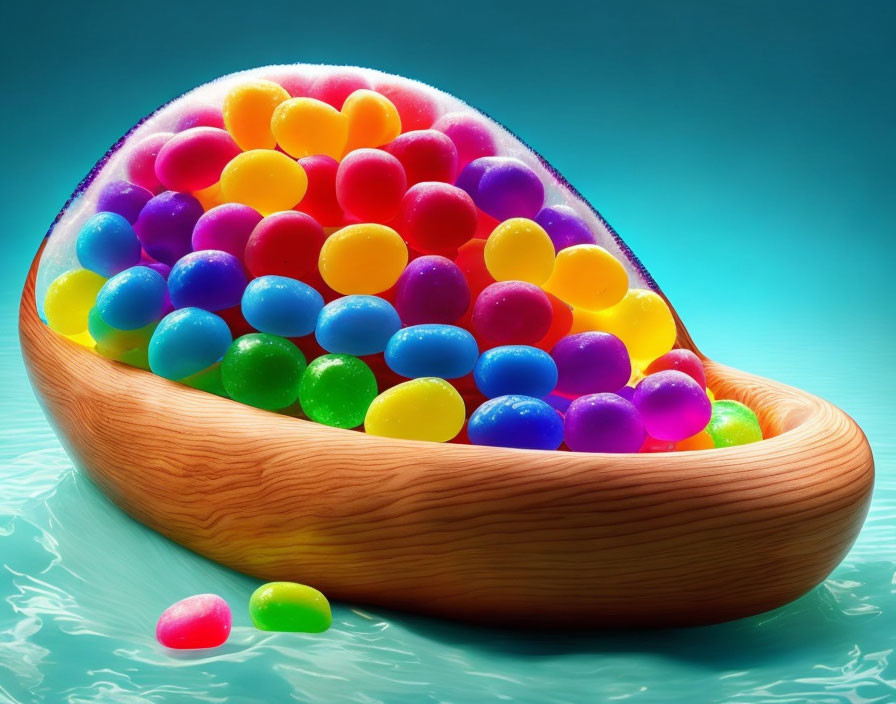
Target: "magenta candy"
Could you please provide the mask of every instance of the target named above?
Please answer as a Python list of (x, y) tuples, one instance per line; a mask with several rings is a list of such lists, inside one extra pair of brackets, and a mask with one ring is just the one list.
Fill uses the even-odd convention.
[(406, 173), (408, 186), (427, 181), (453, 183), (456, 175), (458, 158), (456, 147), (449, 137), (441, 132), (431, 129), (405, 132), (383, 148), (401, 161)]
[(155, 161), (160, 150), (174, 135), (168, 131), (151, 135), (143, 139), (132, 147), (127, 157), (126, 166), (127, 180), (154, 193), (160, 192), (163, 188), (155, 173)]
[(123, 180), (116, 180), (108, 183), (102, 188), (97, 200), (97, 212), (112, 212), (120, 215), (133, 225), (136, 221), (140, 212), (153, 196), (149, 190)]
[(204, 213), (195, 224), (192, 235), (192, 250), (221, 250), (243, 260), (247, 242), (253, 230), (262, 220), (262, 215), (250, 207), (239, 203), (227, 203), (215, 207)]
[(470, 289), (463, 274), (457, 265), (449, 259), (436, 255), (420, 256), (409, 263), (398, 279), (394, 304), (404, 325), (408, 326), (429, 323), (454, 324), (469, 308), (471, 298)]
[(492, 156), (497, 152), (496, 144), (489, 125), (481, 119), (465, 113), (448, 113), (439, 118), (434, 124), (432, 128), (447, 135), (456, 146), (458, 158), (457, 169), (462, 169), (469, 163), (481, 157)]
[(562, 338), (550, 351), (558, 369), (558, 382), (555, 390), (565, 394), (576, 395), (617, 391), (627, 384), (631, 375), (631, 364), (628, 352), (624, 344), (618, 337), (606, 332), (584, 332)]
[(528, 165), (517, 159), (509, 157), (483, 157), (472, 162), (466, 166), (457, 179), (457, 186), (465, 190), (472, 198), (479, 209), (498, 220), (520, 217), (534, 219), (542, 208), (544, 197), (544, 187), (539, 177)]
[(645, 426), (635, 405), (614, 393), (597, 393), (579, 397), (571, 403), (565, 414), (564, 421), (564, 440), (571, 450), (581, 452), (634, 453), (639, 450), (646, 436)]
[(692, 436), (705, 428), (712, 414), (712, 405), (703, 388), (691, 377), (681, 371), (669, 370), (654, 373), (644, 378), (636, 387), (633, 402), (641, 415), (648, 433), (656, 439), (676, 442)]
[(220, 108), (209, 105), (196, 105), (180, 117), (175, 125), (175, 132), (180, 132), (197, 127), (209, 127), (221, 129), (225, 129), (222, 113)]
[(557, 252), (568, 247), (583, 244), (597, 244), (596, 237), (584, 220), (576, 214), (571, 207), (563, 205), (545, 207), (536, 215), (535, 220), (549, 235)]
[(133, 227), (146, 253), (155, 260), (171, 265), (191, 250), (193, 228), (205, 210), (196, 198), (191, 195), (172, 191), (166, 191), (152, 198), (142, 210)]
[(493, 344), (504, 345), (518, 344), (531, 345), (541, 339), (549, 331), (553, 316), (553, 309), (547, 296), (539, 287), (527, 282), (515, 281), (504, 281), (488, 285), (478, 296), (474, 304), (472, 316), (472, 328), (478, 337)]
[(177, 134), (165, 143), (158, 153), (154, 166), (157, 178), (167, 189), (183, 192), (190, 192), (205, 189), (217, 183), (224, 168), (233, 158), (242, 152), (227, 131), (211, 127), (196, 127)]
[(223, 598), (214, 594), (199, 594), (181, 600), (166, 609), (159, 618), (156, 628), (156, 637), (159, 643), (166, 647), (174, 649), (193, 649), (217, 647), (225, 643), (231, 631), (232, 619), (230, 607)]
[(702, 388), (706, 388), (705, 370), (699, 357), (692, 351), (685, 349), (674, 349), (651, 362), (646, 370), (648, 374), (666, 370), (675, 370), (683, 372), (695, 380)]
[(385, 223), (392, 219), (398, 212), (407, 188), (406, 175), (400, 161), (389, 153), (376, 149), (356, 149), (348, 154), (339, 164), (336, 175), (335, 187), (338, 204), (345, 212), (358, 218), (363, 222)]

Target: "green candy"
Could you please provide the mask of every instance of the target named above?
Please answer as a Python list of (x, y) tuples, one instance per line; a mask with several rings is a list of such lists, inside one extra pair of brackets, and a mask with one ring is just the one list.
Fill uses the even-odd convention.
[(297, 399), (300, 380), (306, 365), (305, 356), (293, 343), (282, 337), (264, 333), (254, 333), (240, 337), (231, 344), (224, 356), (221, 365), (221, 373), (224, 390), (234, 400), (263, 409), (276, 410), (289, 406)]
[(261, 586), (252, 595), (249, 602), (250, 618), (257, 629), (269, 631), (319, 633), (327, 630), (332, 625), (332, 616), (329, 602), (321, 592), (309, 586), (288, 582), (273, 582)]
[(369, 406), (377, 395), (377, 384), (375, 376), (369, 366), (357, 357), (341, 354), (328, 354), (317, 358), (308, 365), (299, 387), (299, 398), (302, 409), (307, 417), (319, 423), (342, 428), (355, 428), (363, 423)]
[(103, 321), (94, 306), (88, 314), (88, 331), (96, 342), (96, 351), (103, 356), (133, 366), (148, 370), (148, 345), (154, 331), (157, 326), (156, 322), (135, 330), (120, 330), (109, 325)]
[(717, 448), (741, 445), (756, 442), (762, 439), (762, 433), (757, 416), (751, 409), (739, 402), (731, 400), (720, 400), (712, 403), (712, 415), (706, 429)]
[(221, 363), (219, 362), (199, 372), (180, 380), (180, 383), (218, 396), (227, 397), (228, 395), (223, 385), (221, 369)]

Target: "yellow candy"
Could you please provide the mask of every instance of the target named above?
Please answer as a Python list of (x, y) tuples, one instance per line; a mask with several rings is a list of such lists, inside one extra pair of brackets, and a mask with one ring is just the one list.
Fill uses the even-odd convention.
[(44, 301), (44, 312), (50, 328), (64, 335), (77, 336), (86, 332), (89, 311), (94, 306), (97, 294), (107, 279), (87, 269), (78, 269), (61, 274), (49, 285)]
[(307, 188), (307, 176), (303, 168), (296, 161), (285, 154), (274, 150), (258, 149), (239, 154), (226, 165), (220, 177), (221, 191), (225, 201), (246, 204), (264, 215), (292, 209), (303, 197)]
[(620, 338), (626, 346), (635, 364), (643, 368), (647, 367), (649, 363), (672, 349), (677, 335), (675, 322), (667, 303), (655, 292), (643, 289), (630, 289), (618, 304), (605, 310), (582, 313), (574, 310), (573, 331), (595, 330), (609, 332)]
[(200, 191), (194, 191), (192, 195), (199, 201), (205, 211), (207, 211), (225, 202), (222, 195), (220, 183), (216, 183)]
[(605, 249), (597, 245), (582, 244), (566, 248), (557, 253), (552, 274), (544, 285), (545, 289), (574, 307), (586, 310), (595, 311), (608, 308), (620, 302), (626, 294), (628, 287), (628, 276), (622, 264)]
[(397, 108), (385, 97), (371, 90), (361, 89), (352, 93), (345, 101), (342, 108), (342, 113), (348, 120), (348, 136), (345, 153), (360, 148), (375, 148), (391, 142), (401, 133), (401, 123)]
[(429, 377), (410, 380), (388, 389), (374, 399), (367, 412), (364, 425), (366, 433), (384, 437), (445, 442), (455, 437), (462, 429), (465, 419), (465, 406), (462, 398), (454, 387), (442, 379)]
[(342, 228), (333, 234), (325, 241), (320, 253), (319, 262), (320, 273), (329, 287), (342, 294), (375, 294), (385, 291), (394, 285), (407, 264), (408, 258), (407, 246), (395, 230), (381, 224), (356, 224)]
[(296, 158), (323, 154), (339, 160), (344, 152), (348, 134), (348, 121), (346, 117), (329, 104), (310, 98), (294, 98), (281, 103), (274, 112), (271, 121), (271, 129), (277, 142), (287, 153)]
[(92, 336), (86, 331), (85, 331), (76, 335), (68, 335), (67, 337), (75, 343), (87, 348), (91, 349), (95, 347), (96, 343)]
[(279, 85), (270, 81), (258, 79), (241, 84), (231, 89), (225, 97), (223, 105), (223, 116), (226, 129), (240, 148), (244, 150), (261, 149), (274, 149), (276, 142), (271, 130), (271, 118), (277, 106), (290, 98), (289, 93)]
[(524, 218), (511, 218), (498, 225), (489, 236), (484, 247), (484, 261), (489, 272), (496, 281), (518, 280), (540, 285), (547, 281), (554, 267), (555, 251), (552, 241), (544, 229), (534, 221)]

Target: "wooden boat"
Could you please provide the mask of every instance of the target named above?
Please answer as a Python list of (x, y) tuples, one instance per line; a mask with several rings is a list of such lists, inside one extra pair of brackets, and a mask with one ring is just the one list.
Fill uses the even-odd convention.
[[(20, 310), (21, 344), (32, 384), (50, 420), (73, 459), (114, 502), (139, 521), (208, 558), (261, 579), (297, 581), (313, 585), (332, 598), (470, 621), (529, 627), (667, 626), (716, 622), (762, 613), (791, 601), (819, 584), (837, 565), (856, 538), (867, 511), (873, 483), (873, 459), (866, 438), (852, 419), (829, 403), (797, 389), (705, 360), (708, 384), (719, 397), (742, 401), (758, 412), (766, 439), (750, 445), (694, 452), (619, 455), (537, 451), (393, 440), (330, 427), (241, 405), (108, 360), (51, 331), (39, 318), (34, 295), (40, 251), (28, 275)], [(679, 319), (677, 345), (699, 352)], [(78, 190), (89, 191), (91, 176)]]

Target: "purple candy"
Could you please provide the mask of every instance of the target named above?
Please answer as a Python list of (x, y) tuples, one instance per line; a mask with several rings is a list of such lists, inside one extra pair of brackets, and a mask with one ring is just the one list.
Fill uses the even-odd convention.
[(202, 206), (196, 198), (189, 194), (166, 191), (151, 199), (142, 210), (134, 226), (135, 231), (146, 253), (154, 259), (173, 266), (179, 259), (191, 251), (191, 243), (193, 228), (204, 211)]
[(565, 414), (571, 404), (573, 399), (568, 397), (552, 393), (542, 399), (557, 411), (562, 414)]
[(177, 262), (172, 269), (168, 279), (168, 286), (172, 304), (177, 308), (195, 307), (213, 312), (239, 305), (248, 282), (243, 266), (239, 259), (226, 252), (214, 250), (202, 250), (187, 254)]
[(124, 180), (114, 180), (105, 185), (98, 196), (97, 207), (97, 212), (111, 212), (121, 215), (132, 225), (136, 222), (141, 211), (154, 195), (148, 190)]
[(394, 305), (403, 323), (407, 326), (428, 323), (454, 324), (470, 307), (471, 296), (468, 284), (459, 267), (449, 259), (436, 255), (426, 255), (411, 261), (398, 279)]
[(633, 404), (614, 393), (597, 393), (580, 397), (572, 402), (566, 412), (564, 422), (564, 439), (568, 447), (573, 451), (618, 453), (637, 452), (644, 442), (646, 435), (645, 427), (638, 411)]
[(629, 386), (625, 385), (614, 393), (617, 395), (629, 401), (633, 400), (635, 390), (634, 387)]
[(692, 436), (705, 428), (712, 414), (712, 406), (705, 392), (695, 380), (683, 372), (668, 370), (651, 374), (643, 379), (636, 387), (633, 402), (643, 418), (647, 431), (651, 436), (660, 440), (676, 442)]
[(509, 157), (483, 157), (468, 164), (461, 173), (456, 184), (468, 193), (480, 209), (489, 215), (501, 221), (514, 217), (535, 218), (541, 209), (544, 201), (544, 187), (540, 179), (534, 171), (520, 160)]
[(579, 217), (571, 207), (563, 205), (545, 207), (536, 215), (535, 220), (549, 235), (557, 252), (568, 247), (583, 244), (597, 244), (596, 237), (583, 219)]
[(620, 339), (610, 333), (602, 332), (585, 332), (565, 337), (556, 344), (550, 353), (558, 367), (558, 381), (556, 390), (562, 393), (574, 395), (617, 391), (627, 384), (631, 375), (631, 363), (627, 349)]
[(227, 203), (213, 208), (203, 214), (196, 223), (192, 235), (192, 248), (197, 251), (206, 249), (225, 251), (243, 260), (246, 244), (254, 228), (262, 219), (262, 215), (250, 207), (239, 203)]

